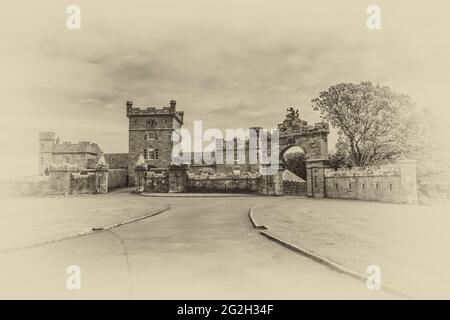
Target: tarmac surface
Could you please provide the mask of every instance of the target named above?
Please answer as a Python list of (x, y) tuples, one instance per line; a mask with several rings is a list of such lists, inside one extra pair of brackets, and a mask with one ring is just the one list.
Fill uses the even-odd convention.
[[(124, 213), (131, 208), (144, 207), (155, 208), (171, 204), (170, 209), (155, 216), (111, 229), (33, 248), (0, 253), (0, 298), (7, 299), (15, 298), (102, 299), (349, 299), (387, 299), (398, 298), (383, 291), (368, 289), (365, 283), (336, 272), (310, 259), (294, 253), (262, 236), (249, 222), (248, 211), (255, 203), (272, 203), (283, 199), (266, 197), (158, 198), (139, 196), (124, 190), (109, 194), (100, 199), (103, 209), (110, 201), (115, 210), (123, 209)], [(69, 290), (66, 283), (71, 274), (67, 274), (67, 268), (72, 265), (80, 266), (80, 290)], [(60, 201), (58, 197), (48, 201)]]

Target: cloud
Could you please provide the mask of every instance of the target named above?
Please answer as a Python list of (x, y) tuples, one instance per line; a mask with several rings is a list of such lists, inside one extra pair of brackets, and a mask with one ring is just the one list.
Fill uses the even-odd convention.
[[(82, 136), (100, 142), (105, 151), (123, 152), (127, 151), (127, 120), (125, 116), (125, 101), (132, 100), (138, 106), (166, 106), (172, 98), (177, 100), (177, 106), (185, 111), (186, 128), (191, 128), (193, 120), (203, 120), (205, 127), (224, 129), (257, 125), (272, 128), (282, 121), (287, 107), (300, 108), (300, 116), (312, 123), (320, 120), (319, 115), (310, 108), (310, 101), (321, 91), (338, 82), (357, 82), (368, 80), (390, 85), (393, 89), (412, 94), (419, 105), (426, 105), (435, 110), (444, 111), (446, 86), (450, 80), (447, 72), (449, 40), (436, 36), (448, 26), (444, 10), (427, 6), (434, 14), (427, 16), (422, 6), (404, 2), (380, 2), (386, 21), (379, 33), (370, 33), (365, 26), (366, 9), (360, 1), (349, 1), (345, 4), (320, 1), (313, 3), (287, 1), (283, 4), (273, 1), (262, 2), (212, 1), (194, 0), (184, 4), (153, 0), (122, 3), (79, 1), (82, 12), (82, 30), (71, 32), (64, 28), (65, 4), (40, 3), (27, 5), (30, 13), (24, 13), (20, 5), (12, 6), (4, 24), (14, 32), (2, 32), (2, 45), (9, 77), (4, 87), (9, 89), (7, 99), (12, 102), (4, 113), (4, 123), (15, 123), (14, 119), (27, 115), (29, 128), (57, 130), (63, 138), (77, 141)], [(420, 16), (428, 28), (410, 24), (404, 28), (406, 18), (416, 22)], [(24, 16), (20, 22), (12, 18), (17, 15)], [(115, 131), (110, 137), (104, 131)], [(33, 135), (28, 144), (35, 143)], [(403, 10), (406, 3), (409, 11)], [(331, 136), (330, 147), (334, 144)]]

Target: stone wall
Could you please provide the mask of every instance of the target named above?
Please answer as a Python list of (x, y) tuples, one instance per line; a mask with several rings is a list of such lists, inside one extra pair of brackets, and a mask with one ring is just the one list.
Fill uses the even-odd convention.
[(70, 194), (91, 194), (95, 193), (95, 172), (75, 172), (71, 174), (70, 189)]
[(283, 183), (283, 193), (286, 195), (306, 195), (306, 182), (288, 181), (284, 180)]
[(125, 187), (128, 185), (128, 170), (129, 169), (126, 168), (122, 169), (109, 169), (108, 176), (109, 174), (108, 181), (108, 189), (112, 189), (116, 188)]
[[(40, 155), (45, 156), (50, 155), (51, 159), (46, 168), (50, 165), (60, 165), (64, 163), (69, 163), (83, 169), (94, 168), (99, 159), (101, 154), (101, 150), (97, 144), (86, 141), (80, 141), (82, 142), (74, 143), (67, 142), (59, 143), (53, 142), (49, 153), (46, 148), (44, 151), (40, 150)], [(41, 146), (45, 148), (46, 144), (46, 140), (40, 140)]]
[(79, 168), (90, 169), (94, 168), (99, 158), (99, 155), (95, 155), (86, 153), (53, 153), (52, 158), (52, 164), (56, 165), (60, 165), (64, 163), (68, 163), (79, 166)]
[(259, 175), (249, 173), (238, 175), (217, 173), (219, 174), (189, 174), (188, 185), (188, 191), (196, 193), (254, 193), (258, 192)]
[(402, 161), (397, 164), (340, 170), (324, 169), (324, 189), (325, 197), (351, 199), (367, 200), (396, 203), (400, 203), (417, 204), (417, 188), (415, 172), (415, 163), (410, 161)]
[(129, 154), (127, 153), (105, 153), (104, 156), (106, 162), (109, 166), (110, 169), (124, 169), (128, 168), (129, 160)]
[(149, 171), (145, 173), (145, 179), (144, 190), (145, 192), (156, 193), (168, 193), (169, 191), (169, 181), (168, 174), (167, 170), (159, 170), (155, 171)]
[(85, 169), (81, 170), (76, 166), (65, 163), (61, 165), (52, 165), (49, 169), (49, 189), (51, 194), (63, 195), (76, 194), (108, 193), (109, 177), (109, 171), (106, 165), (99, 165), (94, 169)]
[(283, 195), (283, 188), (281, 172), (276, 173), (270, 176), (257, 173), (253, 173), (229, 174), (217, 172), (213, 173), (209, 172), (198, 173), (189, 171), (187, 166), (172, 166), (163, 169), (149, 168), (139, 165), (135, 171), (135, 186), (137, 192), (164, 193), (169, 193), (173, 192), (182, 193), (242, 193), (272, 195)]

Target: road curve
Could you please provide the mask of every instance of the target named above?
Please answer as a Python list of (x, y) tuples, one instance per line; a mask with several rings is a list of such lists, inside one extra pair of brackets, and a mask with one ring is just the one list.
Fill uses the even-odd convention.
[[(154, 199), (142, 197), (142, 205), (155, 200), (162, 205), (171, 203), (171, 209), (158, 216), (87, 236), (41, 247), (0, 255), (2, 270), (0, 277), (1, 284), (0, 298), (56, 298), (65, 299), (98, 298), (113, 299), (127, 298), (136, 299), (349, 299), (388, 299), (396, 297), (382, 291), (368, 290), (364, 283), (333, 271), (307, 258), (292, 252), (264, 238), (251, 224), (248, 217), (248, 211), (253, 204), (272, 200), (268, 198), (255, 197), (235, 198), (166, 198)], [(81, 290), (69, 290), (66, 285), (67, 275), (66, 270), (68, 265), (78, 265), (81, 269)]]

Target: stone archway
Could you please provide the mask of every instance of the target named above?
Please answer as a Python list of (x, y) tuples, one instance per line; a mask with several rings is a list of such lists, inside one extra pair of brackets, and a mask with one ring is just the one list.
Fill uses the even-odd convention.
[(309, 125), (306, 121), (299, 119), (298, 110), (290, 108), (284, 121), (277, 126), (280, 134), (279, 141), (279, 158), (282, 164), (285, 153), (292, 147), (299, 147), (304, 151), (306, 159), (306, 169), (307, 195), (313, 197), (324, 197), (323, 176), (324, 170), (327, 166), (328, 160), (328, 141), (329, 127), (328, 123), (321, 122), (314, 125)]
[(286, 170), (286, 169), (298, 176), (302, 179), (306, 181), (306, 154), (303, 149), (297, 146), (291, 146), (286, 148), (280, 152), (279, 157), (280, 164), (282, 169)]

